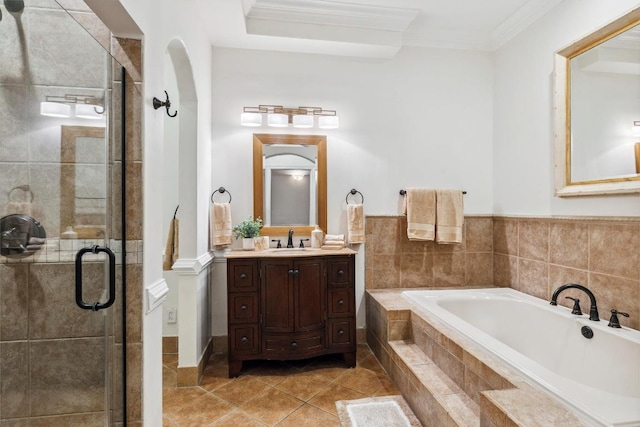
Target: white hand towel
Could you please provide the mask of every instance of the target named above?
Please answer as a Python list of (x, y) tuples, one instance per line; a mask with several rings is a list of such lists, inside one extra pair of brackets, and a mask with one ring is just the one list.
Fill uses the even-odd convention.
[(340, 240), (344, 241), (344, 234), (338, 234), (334, 235), (330, 234), (326, 234), (324, 237), (324, 239), (325, 241), (330, 240)]
[(436, 214), (436, 242), (441, 244), (458, 243), (462, 242), (462, 228), (464, 220), (463, 207), (463, 194), (461, 190), (437, 190)]
[(364, 212), (363, 208), (363, 204), (347, 204), (347, 221), (348, 225), (347, 236), (347, 240), (348, 244), (361, 244), (365, 242)]
[(210, 216), (210, 240), (212, 248), (231, 245), (232, 243), (232, 224), (230, 208), (230, 203), (220, 203), (214, 202), (211, 207)]
[(432, 189), (414, 188), (408, 188), (406, 192), (405, 199), (404, 210), (407, 216), (407, 236), (409, 240), (416, 241), (433, 241), (435, 237), (436, 203), (436, 191)]

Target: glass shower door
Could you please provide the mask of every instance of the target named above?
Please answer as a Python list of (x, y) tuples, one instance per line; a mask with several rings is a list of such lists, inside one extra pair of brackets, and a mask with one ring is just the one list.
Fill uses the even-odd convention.
[(0, 101), (4, 107), (0, 111), (0, 324), (0, 424), (16, 425), (105, 426), (125, 422), (123, 409), (125, 335), (122, 331), (124, 263), (123, 209), (121, 183), (124, 178), (121, 143), (123, 139), (119, 115), (124, 107), (124, 81), (120, 67), (96, 39), (82, 28), (73, 17), (54, 2), (13, 2), (0, 3)]

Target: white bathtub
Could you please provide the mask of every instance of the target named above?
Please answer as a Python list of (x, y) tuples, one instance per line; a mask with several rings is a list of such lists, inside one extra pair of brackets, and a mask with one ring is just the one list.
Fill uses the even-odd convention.
[[(616, 329), (608, 327), (608, 313), (601, 313), (601, 322), (590, 321), (587, 315), (577, 316), (571, 314), (569, 309), (561, 306), (551, 306), (549, 302), (508, 288), (465, 290), (426, 290), (404, 291), (402, 295), (490, 351), (566, 403), (591, 426), (640, 426), (640, 332), (629, 328)], [(589, 326), (593, 331), (593, 338), (587, 339), (580, 334), (582, 326)], [(587, 295), (581, 302), (583, 310), (588, 313), (589, 305)]]

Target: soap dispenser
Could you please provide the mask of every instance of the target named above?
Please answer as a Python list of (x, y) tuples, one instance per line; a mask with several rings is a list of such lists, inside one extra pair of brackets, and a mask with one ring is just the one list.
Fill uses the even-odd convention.
[(315, 229), (311, 231), (311, 244), (312, 248), (320, 248), (322, 244), (323, 237), (323, 233), (321, 229), (319, 229), (318, 225), (315, 225)]

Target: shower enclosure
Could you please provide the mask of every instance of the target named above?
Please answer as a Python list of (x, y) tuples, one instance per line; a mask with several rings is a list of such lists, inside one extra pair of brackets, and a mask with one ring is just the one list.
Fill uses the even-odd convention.
[(125, 390), (137, 389), (125, 380), (136, 376), (127, 373), (127, 338), (131, 336), (123, 317), (128, 311), (125, 292), (129, 265), (136, 266), (141, 245), (140, 236), (128, 240), (125, 230), (127, 171), (135, 169), (127, 159), (125, 128), (130, 112), (126, 109), (130, 77), (109, 52), (113, 39), (108, 31), (81, 1), (74, 11), (67, 11), (52, 0), (3, 0), (0, 6), (0, 227), (0, 425), (75, 425), (90, 426), (127, 425), (127, 416), (140, 420), (139, 410), (132, 410), (127, 403)]

